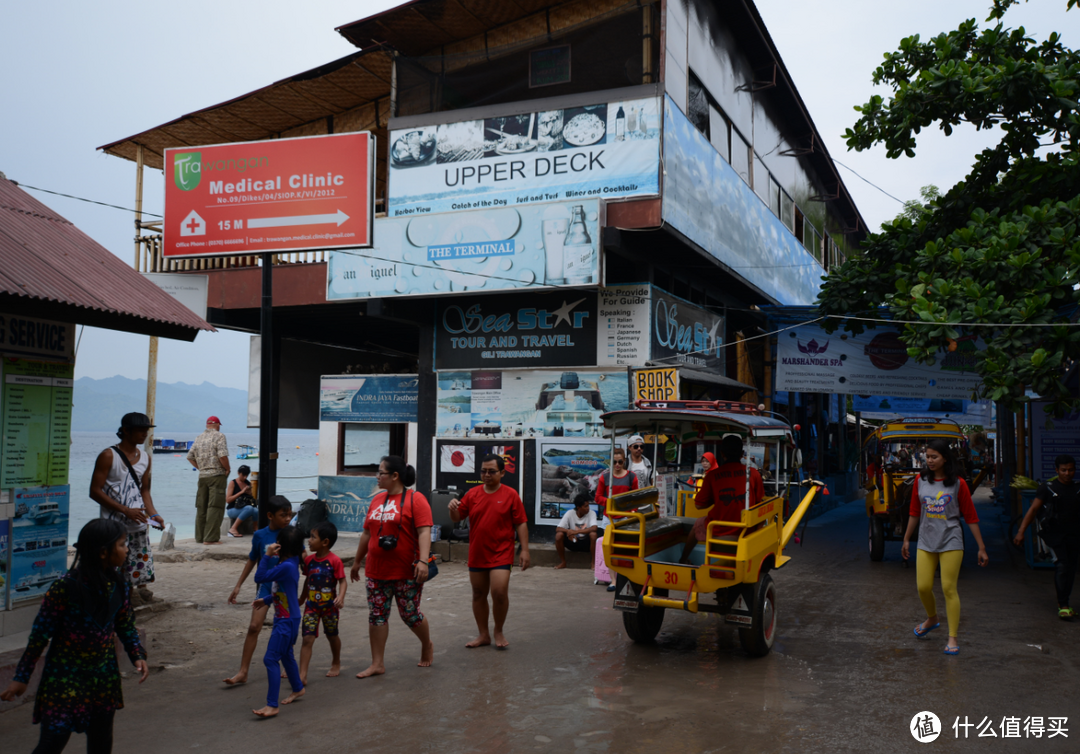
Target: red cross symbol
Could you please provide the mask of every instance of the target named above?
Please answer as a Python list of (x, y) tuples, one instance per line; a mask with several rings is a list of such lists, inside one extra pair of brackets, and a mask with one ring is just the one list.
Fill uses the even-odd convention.
[(196, 219), (193, 217), (187, 225), (187, 227), (192, 234), (193, 234), (198, 230), (200, 226)]

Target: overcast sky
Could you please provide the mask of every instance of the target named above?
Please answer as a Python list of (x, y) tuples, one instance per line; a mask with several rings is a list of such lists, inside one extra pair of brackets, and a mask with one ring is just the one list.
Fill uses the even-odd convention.
[[(391, 0), (321, 0), (307, 4), (277, 0), (189, 0), (181, 5), (113, 0), (105, 5), (70, 1), (61, 3), (19, 3), (6, 7), (0, 33), (0, 65), (5, 72), (0, 123), (0, 171), (20, 183), (131, 208), (134, 202), (135, 164), (99, 152), (96, 148), (356, 51), (334, 28), (399, 4)], [(832, 156), (893, 196), (904, 200), (918, 197), (919, 188), (932, 182), (945, 191), (965, 175), (975, 153), (989, 143), (986, 135), (962, 129), (947, 139), (936, 132), (923, 133), (915, 159), (889, 161), (881, 149), (860, 153), (848, 152), (840, 135), (857, 119), (852, 108), (872, 95), (871, 74), (885, 52), (895, 50), (901, 37), (917, 33), (925, 38), (953, 28), (964, 18), (985, 19), (991, 0), (908, 0), (902, 3), (868, 3), (863, 0), (758, 0), (757, 6)], [(247, 389), (248, 335), (223, 331), (199, 336), (193, 344), (161, 340), (159, 380), (214, 384)], [(146, 373), (148, 338), (87, 328), (79, 347), (76, 376), (144, 378)], [(29, 191), (129, 264), (133, 253), (133, 214), (42, 193)], [(1080, 46), (1080, 12), (1065, 13), (1065, 0), (1038, 0), (1011, 10), (1004, 20), (1040, 39), (1056, 29), (1068, 46)], [(896, 215), (901, 205), (841, 167), (840, 173), (871, 229)], [(162, 174), (147, 170), (144, 210), (162, 212)]]

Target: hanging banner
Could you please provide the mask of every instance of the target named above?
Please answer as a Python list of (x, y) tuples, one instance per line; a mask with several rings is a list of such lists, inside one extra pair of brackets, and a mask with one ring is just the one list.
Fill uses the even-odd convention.
[(601, 437), (604, 429), (600, 417), (604, 412), (628, 408), (629, 399), (627, 376), (625, 370), (547, 371), (540, 370), (439, 372), (438, 376), (436, 436), (455, 438), (510, 438), (555, 436)]
[(852, 396), (853, 410), (861, 412), (864, 419), (877, 420), (888, 420), (900, 418), (948, 418), (964, 425), (991, 425), (992, 402), (988, 400), (976, 401), (961, 399), (935, 399), (901, 398), (889, 396), (856, 396)]
[(215, 256), (371, 246), (374, 211), (374, 135), (365, 132), (165, 149), (165, 207), (162, 248), (165, 258)]
[(15, 488), (12, 500), (15, 506), (11, 540), (12, 556), (10, 598), (12, 602), (40, 596), (46, 592), (53, 581), (63, 576), (67, 569), (67, 544), (69, 513), (70, 486), (65, 485), (49, 487)]
[(812, 393), (878, 395), (883, 393), (902, 398), (941, 399), (968, 399), (983, 384), (975, 370), (976, 351), (985, 349), (985, 344), (974, 336), (959, 339), (956, 351), (940, 354), (934, 364), (923, 364), (909, 358), (906, 347), (895, 328), (880, 328), (855, 336), (837, 331), (830, 335), (816, 325), (804, 325), (778, 336), (776, 389)]
[(393, 129), (390, 134), (388, 213), (390, 217), (513, 206), (570, 199), (659, 195), (660, 98), (652, 97), (434, 125)]
[(376, 223), (377, 245), (369, 251), (331, 252), (327, 270), (327, 300), (340, 300), (505, 290), (509, 289), (596, 285), (600, 278), (599, 235), (604, 224), (603, 203), (594, 199), (567, 202), (397, 218), (380, 218)]
[(74, 361), (75, 335), (75, 325), (71, 323), (61, 323), (23, 316), (0, 313), (0, 353), (16, 356), (35, 356), (55, 360), (69, 362)]
[(416, 374), (398, 374), (394, 375), (325, 375), (320, 378), (320, 421), (393, 423), (416, 422), (418, 406), (418, 379)]

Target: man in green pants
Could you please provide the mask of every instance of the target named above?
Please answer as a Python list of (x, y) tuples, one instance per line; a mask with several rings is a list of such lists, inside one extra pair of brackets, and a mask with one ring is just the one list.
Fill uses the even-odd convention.
[(199, 472), (196, 506), (195, 542), (209, 545), (220, 543), (220, 530), (226, 507), (226, 487), (230, 468), (226, 436), (220, 432), (220, 419), (214, 415), (207, 419), (206, 430), (196, 438), (186, 458)]

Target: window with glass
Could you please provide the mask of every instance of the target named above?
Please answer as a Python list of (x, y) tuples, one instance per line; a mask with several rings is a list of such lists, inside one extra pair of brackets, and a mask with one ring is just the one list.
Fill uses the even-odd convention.
[(731, 128), (731, 157), (730, 164), (744, 181), (749, 185), (751, 184), (750, 167), (750, 159), (751, 151), (749, 145), (742, 136), (736, 129)]
[(795, 206), (793, 201), (787, 193), (781, 190), (779, 198), (780, 204), (780, 218), (787, 228), (794, 233), (795, 229)]
[(710, 106), (708, 92), (692, 70), (689, 74), (688, 91), (687, 116), (697, 129), (708, 139), (710, 138)]
[(338, 462), (339, 474), (346, 475), (373, 475), (377, 472), (381, 459), (388, 455), (405, 455), (405, 437), (407, 424), (375, 423), (344, 423), (340, 425)]

